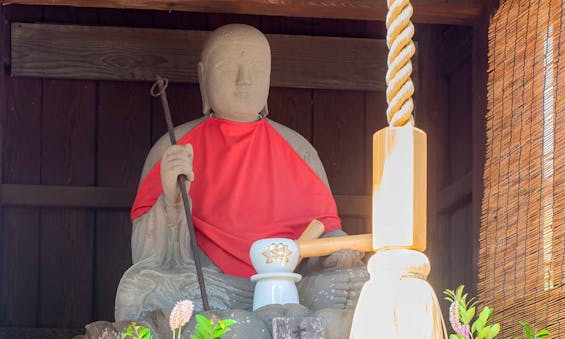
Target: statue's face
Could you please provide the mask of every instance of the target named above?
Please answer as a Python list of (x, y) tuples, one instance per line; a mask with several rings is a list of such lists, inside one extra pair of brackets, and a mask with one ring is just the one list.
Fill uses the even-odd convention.
[(266, 104), (269, 91), (271, 62), (270, 48), (266, 42), (255, 39), (248, 39), (248, 41), (239, 41), (221, 44), (212, 50), (204, 64), (205, 69), (204, 76), (205, 90), (210, 107), (217, 117), (236, 121), (245, 122), (257, 120), (258, 114)]

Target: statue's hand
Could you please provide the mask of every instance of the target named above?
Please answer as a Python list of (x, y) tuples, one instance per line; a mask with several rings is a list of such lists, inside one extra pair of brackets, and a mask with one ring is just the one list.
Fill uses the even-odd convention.
[(194, 181), (193, 162), (193, 147), (188, 143), (187, 145), (171, 145), (164, 153), (161, 162), (161, 178), (164, 196), (168, 205), (175, 205), (180, 203), (181, 199), (180, 189), (177, 183), (177, 179), (179, 175), (184, 175), (187, 179), (187, 191), (190, 187), (190, 182)]
[(300, 303), (313, 310), (317, 310), (325, 308), (337, 308), (342, 309), (355, 307), (357, 301), (363, 284), (367, 281), (369, 277), (365, 266), (341, 270), (331, 270), (314, 272), (305, 276), (298, 284)]
[(333, 253), (328, 256), (319, 258), (320, 265), (322, 270), (342, 270), (354, 268), (359, 267), (366, 267), (362, 260), (364, 253), (355, 250), (347, 249), (343, 249)]

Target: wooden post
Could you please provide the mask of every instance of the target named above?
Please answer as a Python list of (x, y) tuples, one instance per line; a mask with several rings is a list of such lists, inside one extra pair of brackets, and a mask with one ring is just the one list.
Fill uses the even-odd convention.
[(426, 135), (422, 130), (409, 126), (401, 127), (387, 127), (374, 134), (373, 142), (373, 249), (408, 248), (424, 252), (426, 247), (427, 201), (427, 152)]

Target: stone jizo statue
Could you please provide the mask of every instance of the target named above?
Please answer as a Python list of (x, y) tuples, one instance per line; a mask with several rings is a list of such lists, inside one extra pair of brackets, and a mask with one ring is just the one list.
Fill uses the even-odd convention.
[[(132, 241), (133, 265), (125, 272), (118, 287), (115, 309), (116, 321), (138, 319), (152, 311), (171, 308), (180, 299), (191, 299), (200, 310), (201, 299), (188, 237), (187, 224), (176, 179), (180, 174), (188, 177), (193, 215), (210, 306), (214, 309), (236, 309), (251, 310), (254, 286), (247, 277), (255, 273), (247, 257), (251, 241), (269, 237), (287, 237), (296, 239), (312, 219), (320, 219), (326, 226), (324, 237), (344, 235), (323, 167), (315, 149), (296, 132), (267, 118), (267, 101), (269, 90), (271, 63), (270, 47), (264, 35), (253, 27), (235, 24), (221, 27), (212, 33), (204, 47), (198, 69), (204, 112), (204, 117), (176, 127), (175, 132), (180, 145), (171, 146), (167, 136), (162, 137), (153, 147), (147, 157), (141, 177), (139, 190), (132, 211), (133, 228)], [(301, 304), (312, 310), (328, 308), (352, 308), (363, 283), (369, 277), (361, 260), (362, 254), (351, 250), (342, 250), (327, 257), (305, 261), (299, 269), (304, 278), (298, 285)]]

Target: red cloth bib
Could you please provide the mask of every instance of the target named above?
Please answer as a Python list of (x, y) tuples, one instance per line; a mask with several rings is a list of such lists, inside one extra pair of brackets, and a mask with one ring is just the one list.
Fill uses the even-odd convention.
[[(341, 228), (336, 206), (331, 192), (309, 166), (265, 119), (250, 123), (242, 123), (216, 118), (209, 118), (179, 139), (179, 144), (192, 144), (194, 151), (193, 165), (195, 177), (190, 189), (193, 222), (195, 226), (197, 243), (210, 258), (225, 273), (248, 278), (255, 273), (249, 258), (250, 245), (256, 240), (265, 238), (278, 237), (297, 239), (311, 220), (317, 219), (324, 223), (326, 232)], [(149, 211), (162, 192), (159, 161), (140, 185), (131, 213), (132, 220)]]

